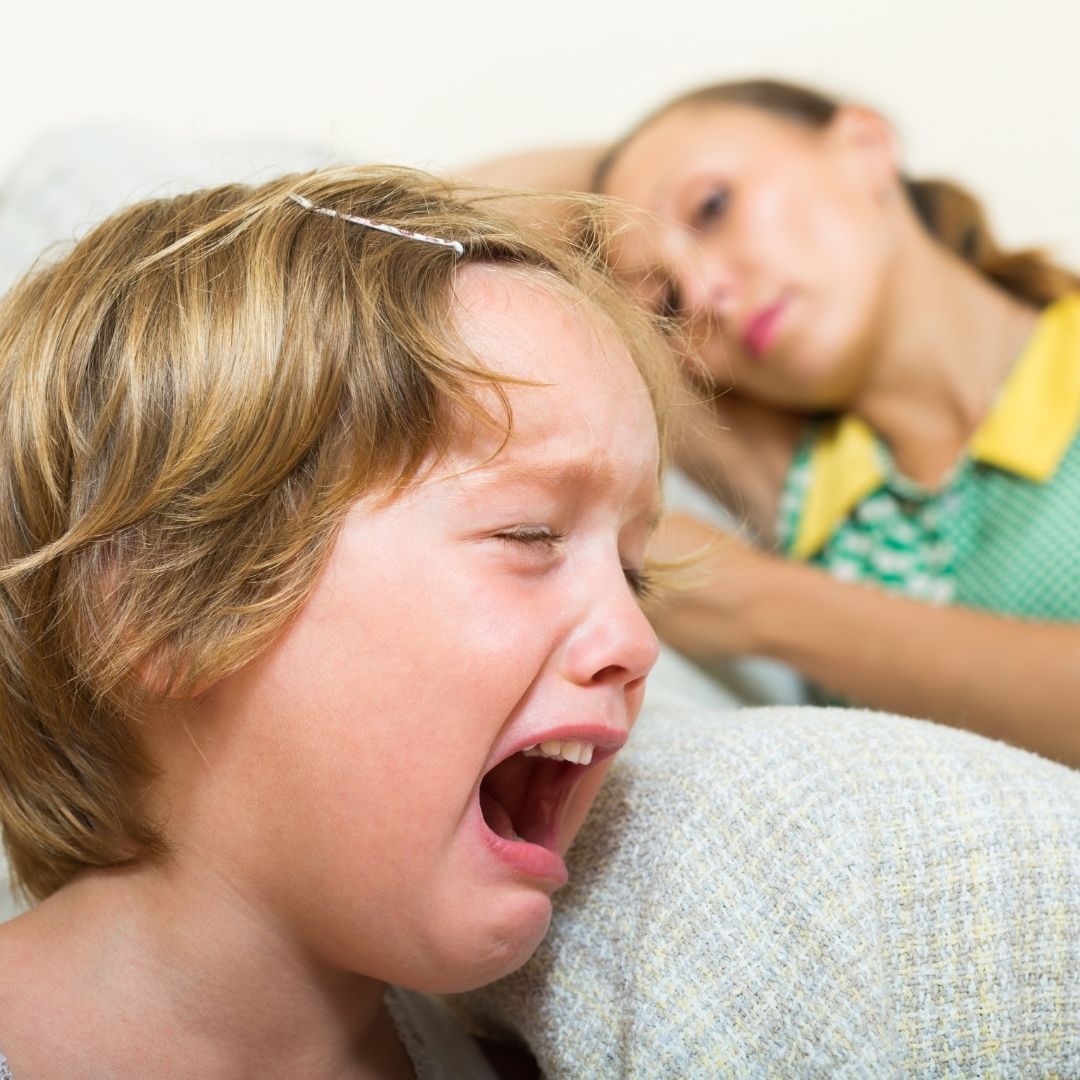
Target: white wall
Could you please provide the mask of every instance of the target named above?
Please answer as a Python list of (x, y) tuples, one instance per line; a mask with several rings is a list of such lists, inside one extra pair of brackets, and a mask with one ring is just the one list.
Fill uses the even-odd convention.
[(37, 134), (85, 120), (131, 120), (198, 138), (254, 134), (333, 143), (343, 156), (434, 166), (456, 164), (532, 144), (604, 138), (669, 93), (715, 78), (764, 73), (796, 77), (880, 107), (897, 123), (912, 172), (951, 174), (983, 194), (1007, 242), (1046, 244), (1080, 265), (1080, 128), (1076, 114), (1080, 5), (1073, 0), (669, 0), (633, 6), (626, 0), (350, 0), (244, 5), (234, 0), (0, 0), (0, 176)]

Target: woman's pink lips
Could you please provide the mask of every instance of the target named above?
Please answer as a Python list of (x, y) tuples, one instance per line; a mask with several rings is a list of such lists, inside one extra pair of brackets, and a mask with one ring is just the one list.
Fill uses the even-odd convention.
[(753, 315), (744, 328), (741, 337), (743, 347), (755, 358), (763, 356), (771, 346), (776, 336), (780, 319), (786, 307), (786, 301), (782, 299)]

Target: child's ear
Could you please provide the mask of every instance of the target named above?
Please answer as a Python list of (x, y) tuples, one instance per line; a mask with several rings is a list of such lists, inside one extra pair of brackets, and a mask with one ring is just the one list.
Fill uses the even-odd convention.
[(857, 178), (866, 183), (873, 194), (881, 198), (896, 188), (899, 177), (899, 148), (897, 136), (891, 124), (879, 113), (861, 106), (844, 105), (839, 107), (830, 124), (827, 136), (833, 143), (835, 149), (843, 155)]

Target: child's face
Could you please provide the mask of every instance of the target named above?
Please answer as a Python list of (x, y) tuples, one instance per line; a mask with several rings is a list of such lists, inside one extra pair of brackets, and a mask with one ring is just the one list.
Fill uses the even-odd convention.
[[(201, 747), (210, 767), (201, 775), (199, 797), (176, 807), (169, 826), (320, 962), (431, 991), (463, 989), (505, 974), (527, 959), (548, 928), (551, 893), (565, 880), (564, 853), (598, 788), (607, 756), (626, 741), (658, 646), (628, 580), (640, 566), (657, 502), (657, 435), (649, 395), (626, 350), (576, 304), (506, 270), (469, 266), (458, 278), (456, 321), (469, 346), (493, 369), (549, 385), (509, 389), (515, 427), (508, 445), (489, 461), (498, 441), (486, 436), (390, 505), (358, 505), (347, 519), (326, 569), (306, 606), (269, 653), (205, 695), (209, 733)], [(595, 747), (591, 766), (520, 754), (523, 748), (552, 741), (576, 757)]]

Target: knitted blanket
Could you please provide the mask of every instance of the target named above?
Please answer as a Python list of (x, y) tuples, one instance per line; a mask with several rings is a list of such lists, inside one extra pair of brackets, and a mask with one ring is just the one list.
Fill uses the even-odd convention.
[(946, 727), (851, 710), (776, 708), (715, 714), (669, 706), (647, 712), (613, 769), (570, 856), (571, 883), (557, 895), (552, 930), (532, 960), (516, 974), (453, 1002), (472, 1028), (525, 1040), (547, 1077), (1080, 1077), (1080, 774), (1021, 751)]

